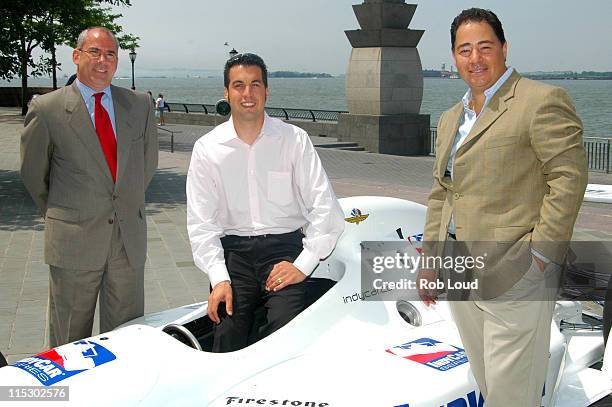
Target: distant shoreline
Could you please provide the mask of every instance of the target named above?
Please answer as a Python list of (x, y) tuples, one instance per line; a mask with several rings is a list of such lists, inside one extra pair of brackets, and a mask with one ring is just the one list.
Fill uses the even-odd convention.
[[(557, 71), (541, 72), (537, 71), (535, 72), (521, 72), (521, 75), (527, 78), (538, 80), (612, 80), (612, 72), (607, 72), (585, 71), (580, 72), (566, 71)], [(423, 76), (431, 78), (456, 79), (460, 79), (458, 72), (454, 71), (440, 70), (423, 70)]]
[[(542, 80), (605, 80), (612, 80), (612, 72), (583, 72), (579, 73), (571, 72), (521, 72), (521, 75), (529, 79)], [(346, 74), (333, 75), (326, 73), (298, 72), (297, 71), (273, 71), (268, 74), (268, 78), (291, 79), (313, 79), (344, 78)], [(155, 80), (172, 79), (201, 79), (222, 78), (222, 75), (189, 75), (184, 76), (166, 75), (145, 75), (140, 76), (136, 75), (134, 79), (151, 79)], [(422, 70), (424, 79), (460, 79), (459, 74), (455, 71)], [(20, 77), (16, 77), (11, 80), (0, 80), (0, 87), (11, 86), (20, 86)], [(131, 76), (120, 73), (113, 78), (116, 80), (129, 80)], [(51, 77), (41, 77), (35, 78), (29, 77), (29, 80), (51, 80)], [(58, 77), (58, 82), (64, 82), (68, 77), (66, 76)]]
[(272, 71), (274, 72), (269, 72), (268, 76), (271, 78), (330, 78), (334, 77), (331, 74), (325, 73), (298, 72), (294, 71)]
[(530, 79), (539, 80), (612, 80), (612, 76), (608, 77), (561, 77), (549, 76), (529, 75), (522, 75)]

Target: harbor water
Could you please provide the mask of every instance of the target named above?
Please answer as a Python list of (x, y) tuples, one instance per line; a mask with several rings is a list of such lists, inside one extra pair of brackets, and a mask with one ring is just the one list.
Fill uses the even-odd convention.
[[(269, 78), (270, 96), (267, 106), (327, 110), (346, 110), (345, 91), (345, 77), (336, 77), (332, 78)], [(584, 137), (612, 137), (612, 80), (551, 80), (545, 82), (565, 88), (573, 100), (584, 125)], [(171, 102), (198, 103), (213, 104), (223, 97), (223, 78), (218, 75), (213, 77), (192, 77), (136, 78), (136, 89), (143, 91), (151, 90), (156, 97), (158, 93), (163, 93), (166, 99)], [(420, 113), (431, 115), (431, 125), (436, 126), (440, 114), (461, 99), (466, 90), (466, 84), (459, 79), (425, 78), (423, 100)], [(51, 82), (46, 78), (30, 78), (29, 86), (50, 86)], [(131, 87), (131, 78), (116, 78), (113, 82), (116, 86)], [(0, 86), (20, 86), (19, 80), (9, 83), (0, 81)], [(62, 86), (66, 78), (61, 78), (58, 82)]]

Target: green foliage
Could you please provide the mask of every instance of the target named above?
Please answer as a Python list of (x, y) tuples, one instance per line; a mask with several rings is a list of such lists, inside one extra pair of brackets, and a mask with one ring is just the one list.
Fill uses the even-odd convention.
[[(132, 34), (122, 34), (123, 28), (116, 22), (123, 14), (113, 12), (107, 5), (131, 6), (130, 0), (0, 0), (0, 78), (7, 79), (22, 77), (22, 86), (27, 87), (27, 77), (45, 75), (55, 71), (57, 64), (55, 57), (56, 46), (65, 45), (75, 46), (78, 34), (84, 29), (91, 26), (103, 26), (116, 33), (121, 49), (137, 49), (139, 37)], [(32, 53), (38, 47), (52, 55), (50, 57), (45, 55), (34, 61)], [(25, 88), (21, 91), (25, 96)]]
[(76, 47), (76, 41), (79, 34), (83, 29), (94, 26), (102, 26), (107, 28), (116, 34), (121, 49), (132, 49), (140, 46), (136, 43), (140, 38), (132, 34), (122, 34), (123, 28), (116, 21), (123, 16), (119, 13), (113, 13), (111, 7), (103, 7), (100, 3), (108, 3), (118, 5), (130, 6), (130, 1), (122, 1), (82, 0), (79, 2), (84, 4), (84, 12), (78, 15), (72, 15), (72, 22), (64, 27), (64, 32), (67, 33), (64, 43), (72, 48)]
[(45, 38), (48, 32), (46, 25), (45, 12), (47, 8), (55, 7), (57, 1), (52, 0), (47, 2), (38, 0), (29, 1), (17, 0), (2, 1), (0, 9), (0, 30), (4, 33), (0, 37), (0, 77), (9, 79), (20, 74), (29, 67), (36, 70), (36, 62), (32, 60), (32, 50), (38, 46)]

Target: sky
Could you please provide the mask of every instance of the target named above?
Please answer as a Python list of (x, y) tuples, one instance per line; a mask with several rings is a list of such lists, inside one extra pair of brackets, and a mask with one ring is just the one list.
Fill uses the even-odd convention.
[[(270, 70), (292, 70), (306, 72), (326, 72), (336, 75), (345, 73), (352, 49), (343, 31), (360, 28), (351, 7), (362, 2), (355, 0), (132, 0), (132, 7), (112, 7), (124, 15), (119, 21), (125, 31), (141, 37), (135, 65), (136, 76), (173, 75), (181, 76), (201, 70), (220, 72), (231, 48), (244, 52), (254, 52), (263, 57)], [(439, 69), (443, 63), (451, 65), (449, 30), (452, 19), (463, 9), (475, 6), (492, 9), (502, 21), (509, 46), (508, 63), (522, 72), (545, 71), (612, 71), (612, 1), (608, 0), (470, 0), (424, 0), (413, 2), (418, 6), (409, 28), (426, 30), (418, 46), (423, 69)], [(71, 50), (64, 47), (57, 52), (65, 73), (72, 74)], [(121, 51), (118, 75), (127, 75), (131, 69), (127, 51)]]

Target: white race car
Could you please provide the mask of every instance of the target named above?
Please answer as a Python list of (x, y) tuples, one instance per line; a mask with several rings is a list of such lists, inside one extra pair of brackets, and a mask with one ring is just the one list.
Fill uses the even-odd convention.
[[(443, 300), (433, 307), (426, 307), (419, 301), (375, 301), (378, 290), (361, 288), (361, 241), (398, 241), (401, 235), (418, 241), (423, 229), (426, 209), (422, 205), (394, 198), (353, 197), (340, 200), (348, 222), (344, 233), (332, 255), (320, 264), (310, 281), (312, 304), (283, 328), (239, 351), (222, 354), (210, 353), (212, 324), (206, 315), (206, 303), (195, 304), (145, 316), (107, 333), (55, 348), (0, 368), (0, 386), (37, 386), (45, 390), (67, 385), (69, 400), (52, 405), (90, 406), (218, 406), (387, 407), (448, 406), (482, 407), (484, 403), (472, 375), (457, 331)], [(549, 365), (542, 406), (588, 407), (612, 392), (612, 351), (604, 352), (600, 321), (583, 313), (580, 302), (558, 302), (552, 324)], [(14, 404), (23, 407), (22, 400)]]

